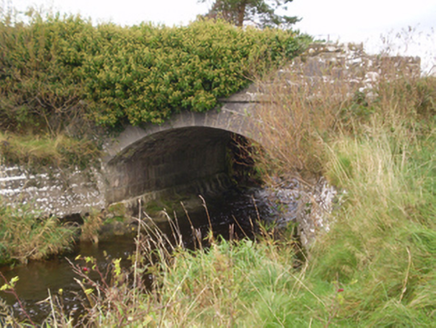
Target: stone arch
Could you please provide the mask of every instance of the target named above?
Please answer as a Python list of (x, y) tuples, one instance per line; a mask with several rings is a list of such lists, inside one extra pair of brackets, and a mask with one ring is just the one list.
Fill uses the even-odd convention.
[(106, 147), (107, 156), (105, 160), (105, 174), (107, 182), (106, 195), (106, 200), (108, 204), (124, 201), (132, 201), (139, 197), (148, 199), (158, 197), (168, 192), (206, 192), (210, 189), (223, 188), (231, 183), (227, 174), (226, 151), (233, 134), (237, 134), (247, 139), (260, 142), (260, 138), (253, 115), (255, 104), (247, 101), (234, 102), (225, 102), (220, 110), (203, 113), (184, 112), (176, 115), (169, 121), (159, 126), (149, 124), (143, 127), (134, 127), (130, 126)]

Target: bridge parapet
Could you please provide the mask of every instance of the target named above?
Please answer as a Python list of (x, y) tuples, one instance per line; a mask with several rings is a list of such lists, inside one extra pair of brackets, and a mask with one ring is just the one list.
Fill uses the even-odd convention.
[(352, 44), (314, 43), (301, 55), (297, 58), (288, 66), (278, 71), (278, 76), (289, 77), (299, 76), (301, 83), (312, 85), (319, 83), (339, 83), (343, 86), (353, 89), (357, 87), (360, 92), (367, 92), (374, 88), (377, 82), (381, 79), (387, 79), (391, 80), (405, 75), (409, 77), (415, 78), (420, 76), (420, 57), (391, 56), (380, 54), (374, 55), (368, 54), (364, 51), (363, 44)]

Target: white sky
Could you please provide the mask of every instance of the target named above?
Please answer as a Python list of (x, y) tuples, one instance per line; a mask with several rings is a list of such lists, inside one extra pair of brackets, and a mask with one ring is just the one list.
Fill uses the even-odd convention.
[[(421, 56), (424, 61), (424, 66), (433, 65), (436, 61), (436, 0), (367, 0), (363, 1), (349, 0), (294, 0), (288, 7), (287, 15), (301, 17), (302, 21), (296, 24), (295, 28), (319, 38), (327, 39), (344, 42), (364, 42), (369, 52), (377, 51), (381, 44), (380, 34), (393, 40), (399, 32), (403, 38), (408, 38), (408, 54)], [(123, 0), (119, 1), (103, 0), (0, 0), (0, 4), (9, 2), (15, 8), (22, 10), (29, 6), (52, 8), (56, 11), (71, 13), (79, 13), (85, 17), (91, 17), (94, 22), (103, 22), (110, 21), (123, 25), (131, 25), (146, 21), (171, 25), (186, 24), (195, 19), (197, 15), (205, 13), (213, 0), (205, 4), (199, 4), (197, 0)], [(410, 25), (414, 31), (411, 33), (404, 33)], [(406, 50), (404, 46), (397, 49), (401, 54)]]

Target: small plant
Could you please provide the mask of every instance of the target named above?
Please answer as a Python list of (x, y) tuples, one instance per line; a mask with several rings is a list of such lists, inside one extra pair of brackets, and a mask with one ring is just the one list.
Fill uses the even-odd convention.
[(92, 257), (85, 257), (77, 256), (76, 261), (82, 262), (77, 264), (72, 264), (73, 270), (80, 278), (75, 281), (82, 287), (85, 298), (83, 301), (85, 310), (85, 315), (79, 319), (80, 325), (86, 327), (93, 326), (94, 323), (101, 322), (105, 326), (116, 326), (121, 327), (140, 322), (151, 322), (150, 317), (148, 314), (148, 306), (145, 282), (143, 278), (136, 280), (136, 284), (134, 288), (131, 287), (129, 278), (131, 273), (128, 269), (123, 269), (120, 263), (122, 259), (114, 259), (104, 272)]
[(8, 306), (0, 297), (0, 324), (5, 327), (11, 326), (12, 327), (37, 327), (35, 323), (32, 320), (29, 314), (24, 307), (15, 289), (15, 284), (19, 281), (19, 277), (13, 277), (9, 282), (0, 271), (0, 277), (3, 279), (4, 283), (0, 288), (0, 291), (13, 295), (17, 301), (21, 310), (22, 310), (28, 322), (28, 323), (23, 322), (19, 322), (13, 315), (13, 311), (10, 306)]
[(99, 237), (99, 232), (103, 224), (102, 214), (96, 210), (92, 209), (88, 214), (83, 217), (83, 225), (82, 223), (81, 228), (80, 241), (91, 241), (96, 244), (97, 244), (99, 240), (98, 235)]

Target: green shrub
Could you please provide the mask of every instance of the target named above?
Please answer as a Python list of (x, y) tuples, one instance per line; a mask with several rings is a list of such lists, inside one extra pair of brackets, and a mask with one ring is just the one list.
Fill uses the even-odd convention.
[(288, 30), (269, 29), (261, 30), (253, 28), (241, 29), (220, 21), (216, 22), (206, 20), (196, 21), (185, 27), (169, 27), (146, 24), (130, 27), (122, 27), (112, 24), (102, 24), (95, 27), (89, 21), (76, 17), (49, 16), (45, 19), (35, 14), (29, 24), (0, 22), (0, 108), (1, 128), (27, 129), (31, 126), (47, 128), (54, 132), (61, 130), (73, 118), (91, 119), (98, 124), (112, 126), (128, 121), (136, 125), (146, 122), (161, 123), (173, 114), (183, 110), (202, 112), (217, 107), (218, 98), (227, 96), (246, 86), (254, 75), (260, 75), (299, 53), (310, 38)]

